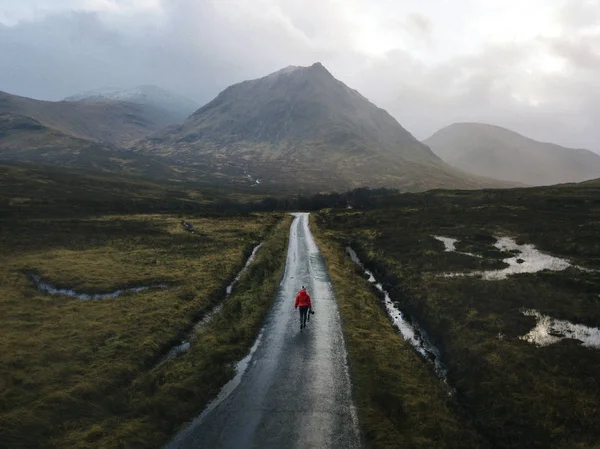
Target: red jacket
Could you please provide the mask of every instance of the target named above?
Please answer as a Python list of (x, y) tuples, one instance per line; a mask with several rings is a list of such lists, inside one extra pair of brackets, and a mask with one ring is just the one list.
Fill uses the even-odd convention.
[(307, 290), (300, 290), (296, 297), (295, 304), (295, 309), (299, 306), (307, 306), (311, 309), (311, 299), (309, 295), (306, 291)]

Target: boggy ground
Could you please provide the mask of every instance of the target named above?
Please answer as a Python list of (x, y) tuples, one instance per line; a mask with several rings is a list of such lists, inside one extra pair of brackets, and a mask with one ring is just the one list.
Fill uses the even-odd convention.
[[(155, 447), (163, 443), (178, 426), (192, 418), (233, 374), (232, 363), (242, 357), (253, 341), (281, 276), (289, 223), (281, 215), (251, 214), (243, 217), (184, 217), (204, 236), (186, 232), (181, 224), (182, 216), (164, 215), (101, 216), (96, 218), (7, 220), (0, 227), (0, 327), (2, 331), (0, 342), (0, 438), (2, 447)], [(224, 297), (226, 287), (243, 265), (254, 244), (265, 241), (253, 266), (241, 280), (222, 312), (198, 338), (188, 354), (157, 367), (156, 363), (173, 344), (186, 335), (194, 321)], [(50, 296), (38, 292), (27, 275), (28, 271), (36, 273), (54, 286), (73, 289), (83, 293), (105, 293), (124, 287), (164, 284), (169, 288), (153, 289), (109, 299), (84, 301), (62, 296)]]
[(356, 407), (365, 447), (374, 449), (411, 448), (484, 448), (485, 443), (468, 418), (460, 410), (445, 384), (437, 377), (432, 364), (426, 362), (400, 334), (392, 324), (373, 287), (364, 277), (364, 272), (345, 255), (344, 238), (330, 227), (318, 226), (318, 219), (310, 224), (327, 265), (329, 274), (335, 291), (341, 317)]
[[(365, 263), (385, 285), (400, 308), (417, 319), (440, 348), (449, 371), (449, 384), (456, 389), (457, 415), (466, 415), (489, 446), (501, 448), (593, 448), (600, 439), (600, 350), (584, 347), (575, 340), (563, 340), (547, 347), (538, 347), (519, 338), (536, 326), (535, 317), (522, 315), (522, 309), (535, 309), (547, 316), (600, 328), (600, 272), (570, 268), (564, 271), (516, 275), (504, 280), (487, 281), (474, 277), (440, 277), (442, 273), (504, 268), (502, 259), (511, 256), (494, 248), (494, 235), (514, 236), (519, 243), (533, 243), (541, 250), (594, 270), (600, 269), (600, 194), (598, 187), (566, 187), (541, 189), (522, 189), (500, 192), (434, 192), (421, 195), (398, 196), (387, 200), (388, 207), (375, 210), (324, 210), (319, 215), (319, 226), (341, 244), (351, 243)], [(481, 258), (445, 251), (443, 243), (434, 239), (433, 235), (452, 237), (460, 240), (456, 250), (477, 253)], [(390, 414), (397, 408), (390, 397)]]

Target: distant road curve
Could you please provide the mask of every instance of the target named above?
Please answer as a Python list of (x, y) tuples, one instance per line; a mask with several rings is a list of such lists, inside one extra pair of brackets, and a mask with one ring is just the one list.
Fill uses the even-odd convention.
[[(248, 367), (237, 386), (224, 389), (216, 402), (167, 445), (167, 449), (178, 448), (236, 449), (247, 448), (322, 448), (351, 449), (361, 447), (357, 419), (351, 396), (351, 386), (347, 368), (346, 353), (338, 310), (324, 262), (309, 230), (307, 213), (298, 213), (291, 226), (285, 274), (275, 301)], [(315, 311), (307, 328), (300, 333), (298, 313), (293, 310), (295, 295), (302, 285), (306, 286), (312, 298)]]

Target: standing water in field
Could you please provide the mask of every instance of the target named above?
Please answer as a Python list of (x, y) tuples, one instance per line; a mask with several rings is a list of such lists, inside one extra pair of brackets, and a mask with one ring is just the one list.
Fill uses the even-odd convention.
[(502, 260), (510, 266), (502, 270), (488, 271), (482, 272), (482, 277), (487, 280), (506, 279), (510, 274), (527, 273), (535, 273), (543, 270), (562, 271), (572, 266), (569, 261), (546, 254), (536, 249), (534, 245), (530, 244), (518, 245), (513, 238), (505, 237), (500, 237), (494, 246), (499, 250), (506, 251), (515, 252), (515, 256)]
[(585, 268), (572, 265), (568, 260), (556, 257), (542, 252), (536, 249), (534, 245), (530, 244), (518, 245), (515, 240), (509, 237), (500, 237), (494, 245), (498, 250), (510, 252), (515, 255), (502, 261), (510, 266), (506, 268), (498, 270), (447, 273), (442, 276), (447, 277), (472, 276), (480, 276), (485, 280), (502, 280), (513, 274), (528, 273), (534, 273), (545, 270), (558, 271), (562, 271), (572, 266), (582, 270), (586, 270)]
[(472, 257), (481, 258), (481, 256), (472, 253), (464, 252), (457, 251), (455, 244), (460, 241), (457, 239), (440, 236), (431, 236), (439, 241), (443, 243), (445, 247), (445, 252), (454, 252)]
[(433, 363), (435, 370), (439, 377), (445, 381), (447, 371), (441, 361), (441, 357), (438, 349), (430, 342), (428, 337), (424, 330), (422, 330), (414, 320), (408, 321), (400, 310), (396, 306), (391, 299), (388, 292), (384, 289), (381, 283), (377, 282), (372, 272), (364, 267), (354, 250), (348, 246), (346, 250), (352, 261), (362, 268), (368, 277), (368, 281), (373, 284), (377, 290), (383, 294), (385, 308), (393, 323), (399, 330), (404, 339), (410, 343), (417, 351), (421, 355), (427, 360)]
[(127, 293), (137, 293), (151, 289), (165, 289), (169, 287), (165, 284), (160, 284), (119, 289), (108, 293), (94, 293), (96, 294), (80, 293), (72, 289), (58, 288), (45, 281), (38, 275), (33, 273), (29, 273), (28, 276), (40, 292), (52, 295), (67, 296), (84, 301), (108, 299), (117, 297)]
[(444, 244), (446, 253), (447, 252), (454, 252), (456, 251), (456, 247), (455, 245), (458, 241), (458, 239), (451, 238), (447, 237), (437, 236), (433, 236), (436, 240), (440, 241)]
[(253, 250), (246, 262), (244, 266), (229, 285), (225, 289), (226, 296), (224, 300), (203, 316), (203, 318), (196, 323), (185, 341), (171, 348), (167, 354), (161, 362), (169, 360), (188, 351), (191, 346), (191, 342), (195, 340), (197, 332), (203, 327), (207, 325), (212, 319), (222, 308), (225, 300), (228, 299), (232, 292), (235, 285), (254, 260), (259, 249), (263, 245), (260, 242)]
[(231, 295), (234, 286), (239, 280), (243, 274), (248, 268), (249, 266), (255, 259), (258, 251), (262, 245), (261, 243), (254, 248), (252, 252), (241, 271), (239, 272), (231, 283), (231, 284), (226, 287), (226, 292), (227, 296)]
[(557, 343), (564, 339), (574, 339), (580, 341), (583, 346), (598, 349), (600, 349), (600, 329), (578, 324), (574, 324), (565, 320), (558, 320), (542, 314), (535, 310), (525, 310), (521, 312), (526, 316), (534, 316), (537, 320), (537, 324), (530, 332), (519, 338), (539, 346), (546, 346)]

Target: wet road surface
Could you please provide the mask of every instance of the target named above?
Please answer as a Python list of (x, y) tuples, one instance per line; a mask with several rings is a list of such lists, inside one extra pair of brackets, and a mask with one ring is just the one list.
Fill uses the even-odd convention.
[[(351, 396), (351, 389), (338, 310), (324, 262), (308, 228), (308, 214), (297, 214), (291, 228), (285, 273), (274, 304), (252, 354), (244, 361), (248, 366), (245, 372), (225, 387), (215, 402), (187, 428), (175, 437), (166, 448), (208, 448), (212, 449), (271, 448), (322, 448), (351, 449), (360, 447), (356, 415)], [(314, 312), (306, 329), (300, 332), (299, 312), (293, 308), (295, 295), (303, 284), (311, 295)]]

